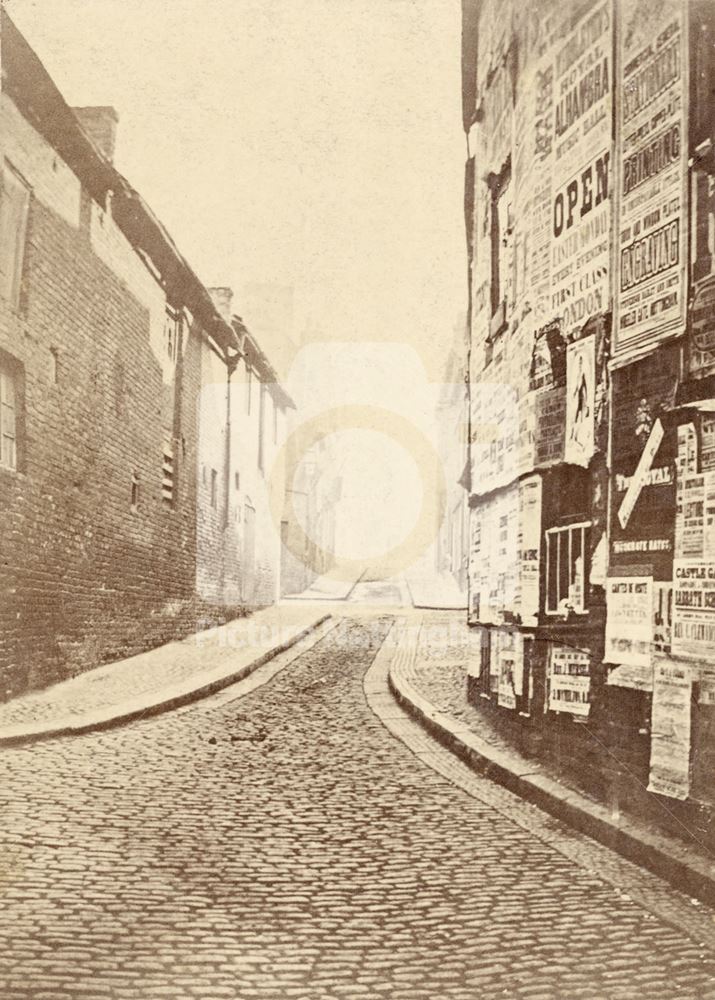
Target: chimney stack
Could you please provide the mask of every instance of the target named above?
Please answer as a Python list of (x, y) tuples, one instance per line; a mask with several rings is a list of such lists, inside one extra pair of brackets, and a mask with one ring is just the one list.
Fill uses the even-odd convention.
[(231, 288), (223, 286), (224, 287), (216, 287), (207, 289), (215, 306), (222, 318), (227, 324), (231, 324), (231, 312), (233, 296), (233, 292)]
[(88, 107), (76, 107), (72, 109), (83, 129), (94, 145), (109, 162), (113, 162), (115, 148), (118, 114), (112, 106), (90, 106)]

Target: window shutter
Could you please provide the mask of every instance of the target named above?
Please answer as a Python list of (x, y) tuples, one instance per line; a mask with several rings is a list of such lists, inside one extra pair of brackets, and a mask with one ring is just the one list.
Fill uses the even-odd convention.
[(30, 192), (27, 186), (11, 167), (6, 162), (2, 177), (2, 189), (0, 193), (0, 294), (15, 306), (19, 303), (20, 289), (24, 256)]

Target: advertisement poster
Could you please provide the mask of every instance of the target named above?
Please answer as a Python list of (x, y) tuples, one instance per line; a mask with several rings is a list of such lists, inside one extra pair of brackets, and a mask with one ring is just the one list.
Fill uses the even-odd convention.
[(608, 663), (623, 664), (638, 667), (650, 667), (652, 660), (652, 632), (653, 582), (651, 577), (608, 577), (606, 586), (607, 612), (604, 661)]
[(686, 473), (678, 478), (676, 497), (675, 541), (675, 559), (704, 558), (705, 525), (705, 476)]
[[(652, 621), (653, 653), (657, 656), (668, 655), (671, 651), (672, 615), (672, 583), (653, 583), (653, 617)], [(649, 692), (653, 690), (653, 681), (654, 669), (652, 664), (637, 666), (626, 664), (619, 664), (609, 672), (606, 682), (609, 686), (615, 686)]]
[(610, 224), (610, 155), (613, 81), (612, 52), (612, 10), (610, 0), (591, 6), (570, 31), (557, 41), (553, 53), (553, 139), (552, 154), (550, 318), (559, 318), (563, 335), (568, 341), (578, 335), (589, 317), (605, 312), (609, 306)]
[(649, 356), (613, 373), (612, 390), (612, 456), (613, 480), (609, 542), (609, 564), (613, 575), (652, 575), (655, 580), (672, 582), (676, 501), (676, 469), (677, 447), (676, 433), (665, 412), (674, 400), (679, 363), (677, 345), (666, 345)]
[(688, 798), (690, 783), (691, 690), (691, 679), (689, 668), (685, 665), (663, 661), (656, 664), (654, 674), (651, 723), (651, 747), (648, 791), (682, 800)]
[(675, 560), (673, 575), (673, 608), (672, 655), (712, 660), (715, 655), (715, 565), (712, 561), (694, 560)]
[(549, 648), (548, 705), (550, 711), (566, 712), (580, 716), (588, 716), (590, 709), (589, 695), (590, 691), (590, 657), (588, 653), (571, 647), (553, 644)]
[(595, 443), (595, 333), (569, 345), (567, 349), (567, 363), (565, 461), (587, 468), (594, 453)]
[[(515, 485), (481, 502), (478, 508), (472, 509), (470, 521), (470, 545), (471, 591), (472, 621), (484, 624), (501, 624), (504, 620), (504, 612), (519, 613), (521, 579), (519, 485)], [(533, 537), (530, 533), (526, 540), (533, 548)]]
[(707, 413), (702, 413), (700, 419), (700, 439), (701, 471), (706, 472), (715, 471), (715, 414)]
[(472, 484), (475, 493), (485, 493), (509, 484), (514, 481), (518, 473), (520, 414), (518, 397), (514, 386), (505, 381), (475, 382), (471, 391), (472, 411)]
[(616, 283), (613, 358), (624, 362), (667, 337), (684, 332), (686, 317), (686, 281), (688, 218), (687, 163), (688, 66), (687, 5), (678, 0), (623, 0), (619, 38), (616, 88), (622, 99), (617, 102), (617, 162), (615, 171), (617, 198), (617, 239), (619, 247), (619, 272)]
[(679, 479), (690, 474), (698, 473), (698, 440), (695, 425), (691, 423), (678, 425), (677, 434), (677, 459), (676, 464)]
[(523, 625), (537, 625), (539, 608), (539, 585), (541, 546), (542, 484), (541, 477), (533, 476), (519, 482), (519, 545), (520, 587), (518, 607)]
[(566, 391), (564, 385), (539, 392), (536, 397), (535, 459), (537, 466), (548, 466), (560, 463), (564, 460), (566, 413)]
[(715, 373), (715, 276), (709, 276), (695, 286), (690, 314), (689, 361), (689, 370), (692, 377), (701, 378)]
[(517, 698), (521, 697), (523, 689), (523, 636), (517, 633), (504, 634), (503, 640), (499, 653), (498, 706), (513, 710), (517, 709)]
[[(523, 638), (520, 634), (493, 627), (490, 631), (490, 662), (489, 666), (490, 684), (490, 692), (497, 695), (498, 704), (503, 704), (501, 698), (509, 700), (509, 690), (521, 691), (519, 676), (523, 678)], [(513, 687), (511, 683), (512, 678), (514, 682)]]

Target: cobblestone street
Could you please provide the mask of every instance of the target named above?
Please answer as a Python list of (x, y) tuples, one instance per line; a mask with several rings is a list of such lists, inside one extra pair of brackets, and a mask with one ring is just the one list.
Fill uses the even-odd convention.
[[(578, 837), (484, 779), (473, 777), (467, 790), (420, 759), (384, 725), (365, 700), (364, 677), (390, 627), (390, 615), (348, 618), (266, 684), (238, 699), (235, 688), (179, 711), (110, 731), (4, 751), (0, 763), (3, 798), (0, 934), (0, 994), (4, 1000), (203, 998), (209, 1000), (360, 998), (485, 1000), (496, 997), (541, 999), (715, 998), (714, 915), (596, 845)], [(649, 906), (631, 886), (644, 877), (654, 886)], [(397, 706), (392, 708), (393, 728), (401, 725)], [(678, 919), (691, 906), (692, 921)]]

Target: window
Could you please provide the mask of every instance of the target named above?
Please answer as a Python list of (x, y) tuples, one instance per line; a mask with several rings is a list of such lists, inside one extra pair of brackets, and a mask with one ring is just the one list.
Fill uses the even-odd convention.
[(59, 368), (58, 366), (59, 352), (57, 348), (51, 346), (50, 353), (48, 372), (49, 381), (53, 384), (57, 384), (59, 377)]
[(546, 614), (566, 613), (570, 610), (580, 614), (585, 613), (585, 597), (591, 522), (580, 522), (567, 526), (546, 530), (546, 555), (547, 573), (546, 596)]
[(236, 490), (240, 490), (240, 473), (237, 471), (235, 471), (234, 476), (234, 482), (235, 488)]
[(19, 304), (22, 273), (25, 251), (27, 220), (30, 197), (30, 188), (6, 160), (0, 178), (0, 293), (16, 309)]
[(18, 404), (16, 379), (12, 372), (0, 363), (0, 466), (13, 470), (17, 470), (17, 410)]
[(246, 367), (247, 379), (246, 383), (247, 387), (247, 413), (250, 414), (251, 412), (251, 407), (252, 399), (251, 401), (252, 391), (252, 369), (247, 365)]
[(163, 447), (162, 482), (162, 499), (164, 503), (170, 506), (174, 503), (174, 460), (173, 443), (170, 438), (166, 438)]
[(140, 497), (140, 488), (139, 477), (137, 473), (132, 474), (131, 491), (131, 509), (135, 512), (138, 508)]
[(211, 468), (210, 487), (210, 504), (213, 509), (217, 509), (217, 470)]
[(172, 308), (167, 306), (165, 319), (164, 334), (164, 345), (168, 359), (175, 364), (178, 356), (181, 342), (182, 320), (180, 312)]

